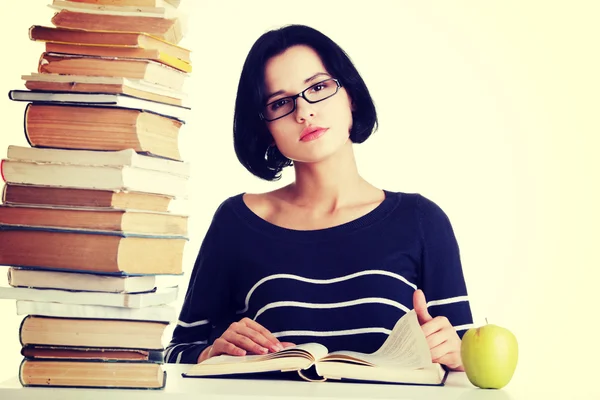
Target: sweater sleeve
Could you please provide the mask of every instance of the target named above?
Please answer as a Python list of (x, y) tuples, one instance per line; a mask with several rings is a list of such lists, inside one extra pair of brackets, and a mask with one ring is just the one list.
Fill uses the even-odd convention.
[(219, 233), (222, 229), (218, 215), (222, 205), (214, 216), (201, 245), (191, 274), (189, 283), (177, 324), (173, 332), (172, 339), (165, 350), (164, 359), (166, 363), (178, 363), (195, 364), (202, 351), (211, 344), (223, 332), (219, 331), (230, 313), (230, 306), (228, 301), (231, 288), (229, 282), (227, 261), (224, 256), (224, 237)]
[(449, 219), (442, 209), (437, 205), (421, 195), (418, 199), (419, 209), (419, 219), (422, 243), (422, 263), (418, 285), (424, 292), (429, 312), (433, 317), (440, 316), (446, 316), (462, 338), (467, 329), (472, 328), (473, 320), (461, 263), (459, 247)]

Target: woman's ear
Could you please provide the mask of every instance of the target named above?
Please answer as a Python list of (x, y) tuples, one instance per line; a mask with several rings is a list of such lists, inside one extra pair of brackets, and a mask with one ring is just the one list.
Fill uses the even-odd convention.
[(351, 112), (355, 112), (356, 111), (356, 107), (355, 103), (349, 94), (347, 94), (348, 98), (350, 104)]

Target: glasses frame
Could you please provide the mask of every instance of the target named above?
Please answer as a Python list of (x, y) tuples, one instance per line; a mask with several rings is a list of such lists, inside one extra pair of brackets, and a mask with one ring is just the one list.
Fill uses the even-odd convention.
[[(296, 110), (297, 106), (297, 98), (301, 97), (310, 104), (314, 104), (330, 98), (339, 92), (339, 90), (342, 86), (338, 79), (334, 78), (328, 78), (312, 85), (308, 87), (301, 92), (295, 95), (283, 97), (269, 103), (264, 106), (264, 109), (268, 107), (272, 104), (285, 99), (289, 99), (293, 102), (293, 106), (290, 112), (276, 118), (272, 119), (267, 119), (262, 112), (259, 115), (261, 119), (267, 122), (271, 122), (282, 118), (287, 116), (291, 114)], [(336, 88), (335, 92), (328, 96), (322, 99), (316, 101), (312, 101), (308, 99), (305, 95), (306, 92), (314, 87), (328, 81), (334, 81), (336, 84)]]

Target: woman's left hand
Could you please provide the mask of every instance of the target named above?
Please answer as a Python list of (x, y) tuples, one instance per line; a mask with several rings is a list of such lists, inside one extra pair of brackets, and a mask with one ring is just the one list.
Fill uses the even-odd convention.
[(460, 352), (461, 344), (461, 340), (456, 331), (447, 318), (443, 316), (439, 316), (434, 318), (428, 313), (426, 301), (423, 291), (419, 289), (414, 292), (413, 297), (413, 305), (422, 329), (424, 333), (431, 352), (432, 361), (438, 363), (443, 364), (453, 370), (464, 371)]

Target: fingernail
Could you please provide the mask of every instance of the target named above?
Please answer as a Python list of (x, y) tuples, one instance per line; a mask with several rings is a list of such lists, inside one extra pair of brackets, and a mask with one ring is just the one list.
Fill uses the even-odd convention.
[(263, 347), (261, 347), (260, 350), (260, 352), (264, 354), (268, 353), (268, 349)]
[(283, 350), (283, 346), (279, 343), (278, 343), (274, 345), (273, 344), (272, 349), (275, 351), (279, 351)]
[(244, 356), (246, 355), (246, 351), (242, 349), (240, 349), (237, 351), (239, 356)]

